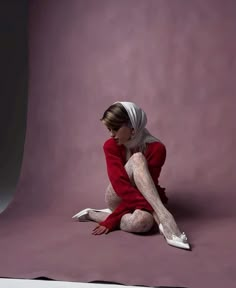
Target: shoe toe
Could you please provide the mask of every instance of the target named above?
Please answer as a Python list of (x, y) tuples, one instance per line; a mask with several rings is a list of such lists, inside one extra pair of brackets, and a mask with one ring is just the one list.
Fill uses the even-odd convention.
[(86, 218), (87, 218), (89, 210), (91, 210), (91, 208), (87, 208), (83, 210), (73, 216), (72, 219), (76, 219), (82, 221), (83, 221), (84, 218), (84, 222)]

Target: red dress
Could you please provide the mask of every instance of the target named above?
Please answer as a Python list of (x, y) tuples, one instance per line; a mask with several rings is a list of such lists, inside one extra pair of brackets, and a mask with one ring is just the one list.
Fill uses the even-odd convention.
[[(129, 177), (124, 167), (126, 162), (126, 149), (124, 145), (118, 145), (112, 137), (105, 142), (103, 147), (105, 155), (107, 167), (108, 176), (111, 184), (113, 188), (117, 195), (121, 198), (121, 202), (115, 210), (107, 217), (105, 221), (98, 223), (101, 225), (107, 227), (111, 231), (119, 228), (121, 217), (125, 214), (135, 212), (133, 211), (137, 209), (141, 209), (146, 211), (153, 212), (153, 208), (142, 195), (138, 189), (131, 184)], [(161, 199), (163, 203), (167, 203), (168, 199), (165, 194), (165, 189), (160, 187), (158, 184), (158, 178), (160, 174), (161, 170), (166, 158), (166, 149), (164, 145), (160, 142), (154, 142), (152, 143), (148, 143), (146, 151), (144, 155), (147, 161), (148, 166), (150, 174), (155, 184)]]

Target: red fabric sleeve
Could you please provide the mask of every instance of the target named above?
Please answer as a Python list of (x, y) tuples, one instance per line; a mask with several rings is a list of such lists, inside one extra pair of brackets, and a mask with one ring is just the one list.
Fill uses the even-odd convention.
[(147, 161), (150, 174), (151, 175), (153, 180), (156, 185), (158, 192), (163, 203), (167, 203), (168, 199), (165, 193), (165, 188), (163, 188), (159, 185), (158, 184), (158, 178), (160, 174), (163, 165), (164, 165), (166, 158), (166, 149), (164, 144), (160, 142), (153, 142), (155, 143), (150, 143), (146, 153), (145, 154), (146, 159)]
[(149, 144), (147, 145), (149, 145), (147, 150), (145, 154), (145, 158), (146, 158), (151, 175), (155, 183), (155, 179), (158, 179), (161, 169), (165, 161), (166, 157), (166, 149), (164, 145), (160, 142), (154, 142)]
[(122, 201), (118, 206), (105, 220), (105, 221), (98, 223), (102, 226), (104, 226), (110, 230), (108, 231), (112, 231), (116, 229), (119, 229), (120, 223), (120, 219), (121, 221), (122, 216), (128, 213), (133, 213), (131, 212), (135, 211), (130, 208), (126, 207), (124, 203)]

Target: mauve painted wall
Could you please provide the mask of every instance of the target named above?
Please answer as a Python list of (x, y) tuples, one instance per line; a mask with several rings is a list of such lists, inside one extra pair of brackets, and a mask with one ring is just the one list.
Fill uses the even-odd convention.
[(109, 135), (99, 120), (104, 110), (113, 102), (119, 100), (128, 100), (136, 102), (148, 113), (148, 129), (166, 144), (168, 151), (168, 158), (161, 177), (161, 184), (166, 187), (170, 197), (180, 198), (187, 203), (188, 197), (196, 198), (196, 203), (206, 197), (206, 206), (215, 201), (223, 201), (235, 187), (235, 142), (236, 42), (235, 34), (236, 22), (236, 1), (138, 0), (89, 0), (85, 1), (73, 0), (39, 0), (30, 2), (29, 38), (30, 64), (28, 121), (24, 160), (18, 188), (19, 195), (28, 189), (30, 197), (26, 200), (18, 198), (25, 210), (30, 205), (35, 208), (35, 213), (65, 213), (69, 215), (84, 207), (104, 207), (104, 191), (108, 181), (102, 147), (103, 143)]

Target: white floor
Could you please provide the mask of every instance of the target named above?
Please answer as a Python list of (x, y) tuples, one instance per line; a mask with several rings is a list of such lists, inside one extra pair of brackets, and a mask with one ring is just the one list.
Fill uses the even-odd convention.
[[(83, 283), (70, 282), (58, 281), (36, 280), (32, 280), (12, 279), (8, 279), (0, 278), (0, 287), (3, 288), (120, 288), (124, 287), (127, 288), (136, 287), (134, 286), (125, 286), (121, 285), (105, 284)], [(139, 287), (144, 288), (144, 286), (137, 286)]]

